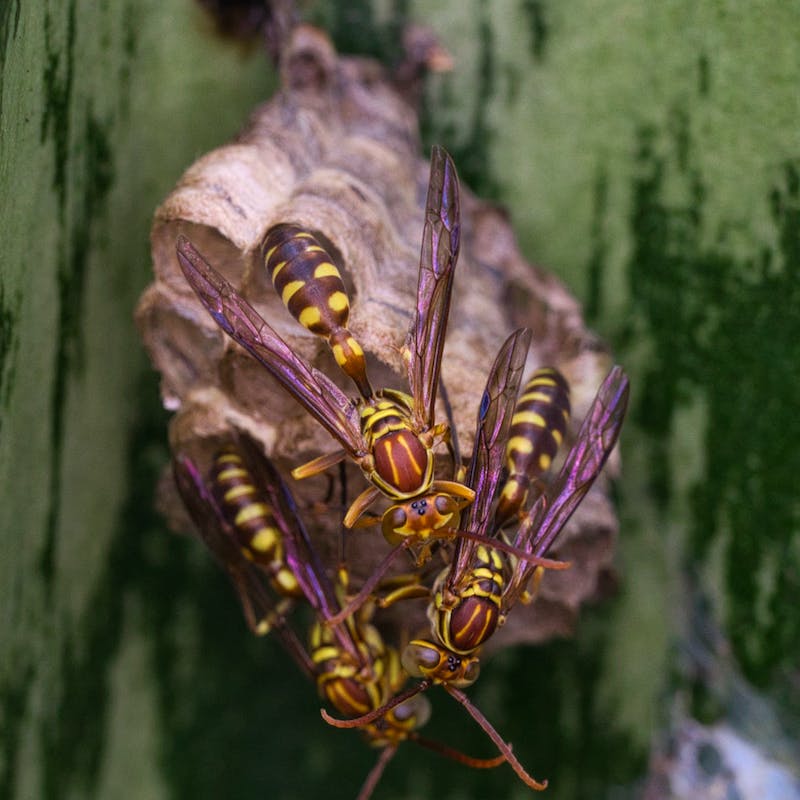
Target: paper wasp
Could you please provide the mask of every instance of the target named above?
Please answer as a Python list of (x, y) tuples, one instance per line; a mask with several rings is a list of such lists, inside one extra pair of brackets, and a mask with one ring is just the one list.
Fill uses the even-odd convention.
[[(373, 392), (357, 354), (362, 350), (348, 330), (338, 281), (333, 289), (322, 282), (332, 277), (328, 260), (296, 235), (296, 227), (266, 237), (264, 257), (274, 272), (295, 272), (299, 277), (282, 288), (284, 300), (290, 307), (295, 296), (302, 299), (295, 311), (299, 320), (310, 307), (313, 313), (304, 320), (308, 328), (329, 339), (334, 350), (345, 342), (350, 351), (335, 354), (347, 373), (353, 375), (362, 397), (353, 402), (326, 376), (304, 362), (238, 292), (212, 268), (184, 236), (177, 238), (177, 257), (186, 279), (216, 322), (232, 339), (247, 350), (340, 444), (343, 450), (315, 459), (293, 471), (295, 479), (320, 473), (349, 456), (356, 462), (371, 485), (355, 499), (345, 516), (345, 525), (350, 528), (381, 493), (396, 501), (440, 492), (451, 497), (454, 506), (461, 508), (473, 500), (473, 492), (456, 481), (434, 481), (434, 446), (438, 440), (449, 442), (449, 426), (435, 421), (435, 405), (454, 274), (459, 249), (460, 223), (458, 178), (451, 158), (441, 147), (433, 147), (418, 279), (417, 304), (414, 318), (402, 352), (407, 368), (410, 394), (388, 389)], [(310, 267), (323, 265), (317, 279)]]
[[(202, 538), (232, 580), (251, 630), (260, 635), (272, 629), (302, 672), (315, 683), (321, 696), (343, 715), (365, 714), (387, 704), (403, 687), (409, 676), (402, 667), (397, 649), (386, 643), (371, 620), (372, 609), (366, 606), (337, 626), (322, 624), (339, 610), (339, 599), (347, 589), (342, 585), (338, 594), (316, 554), (294, 498), (273, 464), (247, 436), (238, 432), (222, 450), (206, 480), (195, 462), (181, 453), (172, 461), (178, 490)], [(246, 485), (240, 474), (223, 477), (221, 490), (213, 487), (220, 482), (218, 475), (230, 470), (233, 462), (236, 470), (247, 469), (247, 481), (257, 486), (283, 542), (284, 566), (295, 575), (300, 595), (311, 605), (315, 615), (306, 646), (287, 621), (287, 607), (276, 591), (270, 592), (266, 587), (278, 588), (271, 579), (265, 583), (260, 562), (252, 556), (250, 539), (243, 547), (235, 529), (235, 518), (242, 508), (233, 511), (217, 499), (235, 486)], [(382, 751), (357, 798), (367, 800), (401, 742), (412, 741), (473, 768), (494, 768), (505, 761), (504, 753), (489, 759), (472, 758), (437, 741), (428, 740), (416, 731), (429, 719), (430, 706), (424, 697), (414, 697), (396, 704), (361, 728), (368, 743)]]
[(506, 446), (506, 458), (508, 475), (499, 497), (495, 514), (495, 527), (500, 528), (518, 514), (526, 502), (532, 483), (548, 470), (565, 436), (570, 412), (569, 384), (557, 369), (544, 367), (536, 370), (526, 384), (520, 397), (517, 401)]
[[(410, 674), (423, 679), (416, 686), (396, 696), (389, 704), (359, 718), (343, 721), (323, 715), (331, 725), (347, 727), (370, 723), (372, 717), (438, 684), (463, 705), (503, 753), (503, 739), (461, 690), (476, 681), (480, 670), (478, 650), (504, 621), (516, 601), (530, 601), (529, 586), (541, 577), (543, 567), (534, 560), (505, 556), (503, 547), (488, 547), (480, 539), (490, 525), (492, 505), (499, 480), (504, 433), (509, 429), (498, 416), (501, 425), (480, 424), (467, 482), (476, 492), (476, 500), (468, 511), (467, 528), (478, 536), (457, 538), (452, 563), (437, 577), (429, 610), (432, 637), (412, 640), (403, 652), (402, 664)], [(627, 406), (629, 383), (623, 369), (614, 366), (602, 384), (582, 424), (576, 440), (556, 478), (525, 513), (511, 542), (515, 550), (542, 558), (591, 487), (617, 441)], [(510, 752), (506, 759), (525, 784), (538, 791), (548, 784), (535, 781)]]

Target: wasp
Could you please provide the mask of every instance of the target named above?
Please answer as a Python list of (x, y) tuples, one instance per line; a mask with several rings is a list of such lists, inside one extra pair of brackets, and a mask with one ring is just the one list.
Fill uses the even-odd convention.
[[(409, 676), (401, 665), (398, 650), (385, 642), (376, 626), (371, 623), (372, 608), (363, 608), (339, 625), (329, 626), (322, 623), (339, 610), (339, 603), (346, 590), (346, 571), (339, 570), (341, 585), (334, 587), (315, 551), (296, 501), (274, 465), (246, 435), (238, 434), (221, 450), (207, 480), (193, 461), (181, 453), (174, 458), (173, 467), (178, 489), (202, 538), (232, 580), (251, 630), (260, 635), (272, 629), (303, 674), (315, 683), (320, 695), (342, 715), (357, 715), (372, 711), (386, 704), (401, 691)], [(277, 601), (278, 592), (267, 590), (261, 568), (251, 537), (245, 537), (243, 546), (237, 536), (231, 498), (219, 500), (234, 487), (257, 483), (264, 506), (282, 537), (285, 568), (293, 573), (302, 598), (309, 603), (315, 614), (306, 645), (289, 623), (284, 605)], [(503, 754), (488, 759), (472, 758), (442, 743), (422, 737), (417, 730), (429, 719), (430, 707), (425, 697), (415, 696), (396, 704), (362, 728), (367, 742), (382, 751), (357, 798), (367, 800), (402, 741), (412, 741), (473, 768), (494, 768), (506, 760)], [(246, 464), (247, 478), (238, 473)]]
[(569, 383), (556, 368), (543, 367), (536, 370), (526, 384), (516, 405), (506, 446), (506, 466), (509, 474), (500, 494), (495, 514), (495, 525), (499, 529), (516, 516), (526, 503), (533, 482), (549, 469), (565, 435), (570, 413)]
[[(544, 557), (594, 482), (617, 441), (628, 403), (629, 383), (623, 369), (614, 366), (602, 384), (558, 475), (525, 513), (511, 542), (514, 556), (498, 536), (496, 546), (486, 546), (482, 536), (492, 523), (492, 505), (500, 478), (504, 434), (509, 429), (501, 418), (506, 413), (501, 403), (493, 425), (490, 419), (480, 422), (467, 482), (476, 492), (476, 500), (468, 511), (467, 528), (477, 535), (457, 539), (452, 563), (437, 577), (428, 610), (432, 636), (411, 640), (402, 655), (402, 664), (411, 675), (423, 679), (412, 689), (401, 694), (373, 713), (381, 714), (395, 702), (407, 702), (409, 698), (438, 684), (460, 702), (504, 754), (519, 777), (534, 790), (543, 790), (548, 782), (533, 779), (513, 755), (502, 750), (504, 741), (462, 690), (476, 681), (480, 672), (479, 649), (503, 623), (516, 601), (531, 602), (530, 584), (539, 580), (544, 566), (535, 559)], [(371, 713), (348, 721), (325, 719), (339, 727), (370, 723)]]
[[(352, 373), (361, 397), (353, 402), (327, 376), (306, 364), (236, 290), (212, 267), (183, 235), (177, 239), (177, 257), (185, 277), (218, 325), (267, 369), (282, 386), (340, 443), (342, 450), (318, 458), (292, 471), (297, 479), (323, 472), (349, 455), (360, 468), (371, 485), (354, 500), (345, 517), (345, 525), (350, 528), (381, 494), (398, 501), (442, 491), (458, 499), (463, 507), (474, 499), (472, 491), (458, 482), (434, 480), (434, 447), (437, 441), (449, 442), (449, 425), (435, 422), (435, 405), (460, 237), (459, 181), (451, 158), (441, 147), (433, 147), (419, 270), (416, 311), (402, 353), (407, 369), (410, 394), (388, 389), (373, 392), (360, 357), (361, 348), (346, 328), (348, 303), (344, 306), (342, 280), (331, 274), (330, 260), (293, 227), (270, 231), (261, 250), (286, 303), (306, 326), (328, 339), (344, 372)], [(284, 285), (284, 276), (296, 276)]]

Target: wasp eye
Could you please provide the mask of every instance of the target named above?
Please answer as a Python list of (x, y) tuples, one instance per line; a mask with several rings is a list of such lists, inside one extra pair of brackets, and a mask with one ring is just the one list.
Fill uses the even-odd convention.
[(455, 675), (451, 678), (450, 683), (457, 688), (466, 688), (476, 681), (480, 672), (480, 665), (478, 660), (474, 659), (465, 663), (462, 675)]
[(406, 646), (401, 658), (403, 667), (409, 674), (415, 677), (423, 677), (422, 669), (429, 670), (435, 668), (439, 662), (440, 656), (434, 646), (423, 640), (414, 640)]
[(389, 520), (393, 528), (401, 527), (407, 522), (407, 515), (405, 509), (401, 506), (397, 506), (390, 510)]
[(414, 727), (420, 727), (426, 723), (430, 716), (430, 705), (424, 697), (418, 696), (405, 701), (397, 706), (392, 712), (397, 722), (402, 724), (413, 720)]
[(438, 512), (443, 515), (451, 513), (454, 511), (454, 504), (451, 498), (447, 495), (443, 494), (439, 494), (435, 498), (434, 504)]

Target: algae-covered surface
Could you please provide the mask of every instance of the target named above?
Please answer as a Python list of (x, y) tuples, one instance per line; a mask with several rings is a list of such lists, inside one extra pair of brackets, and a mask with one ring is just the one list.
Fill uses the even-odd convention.
[[(390, 57), (406, 15), (438, 30), (455, 60), (454, 72), (433, 80), (426, 95), (423, 135), (448, 147), (472, 188), (508, 207), (527, 257), (550, 268), (569, 284), (632, 377), (632, 408), (623, 436), (624, 476), (617, 489), (621, 518), (619, 594), (582, 617), (576, 639), (502, 654), (487, 663), (471, 695), (536, 777), (549, 777), (551, 798), (634, 797), (643, 785), (650, 755), (674, 725), (675, 707), (706, 724), (726, 720), (776, 759), (797, 757), (800, 551), (796, 479), (800, 468), (800, 137), (800, 11), (790, 3), (672, 2), (508, 0), (442, 3), (320, 5), (315, 12), (345, 50)], [(331, 731), (318, 719), (316, 694), (276, 645), (249, 636), (226, 583), (193, 542), (169, 535), (152, 507), (153, 488), (165, 459), (165, 418), (131, 322), (132, 307), (149, 277), (148, 229), (153, 208), (197, 154), (228, 139), (275, 83), (260, 49), (223, 42), (192, 3), (129, 1), (115, 4), (8, 2), (0, 9), (0, 503), (0, 798), (352, 797), (375, 757), (352, 732)], [(376, 797), (527, 797), (509, 769), (473, 772), (408, 744), (389, 767)], [(492, 752), (485, 737), (445, 693), (431, 693), (435, 708), (429, 734), (477, 755)], [(777, 721), (756, 734), (730, 685), (748, 685)], [(719, 664), (737, 679), (719, 681)]]

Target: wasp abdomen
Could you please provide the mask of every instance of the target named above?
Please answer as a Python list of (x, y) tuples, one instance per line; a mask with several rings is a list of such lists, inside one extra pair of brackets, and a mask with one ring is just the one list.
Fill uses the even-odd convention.
[(326, 339), (340, 368), (355, 382), (360, 393), (367, 399), (373, 395), (366, 373), (366, 365), (363, 349), (347, 328), (350, 310), (349, 298), (340, 273), (329, 255), (312, 234), (295, 225), (283, 223), (270, 228), (263, 242), (262, 251), (266, 266), (274, 286), (290, 313), (309, 331)]
[(237, 452), (232, 448), (226, 448), (216, 456), (212, 471), (215, 493), (227, 520), (234, 530), (238, 545), (246, 558), (262, 567), (269, 574), (272, 587), (283, 596), (301, 597), (302, 593), (294, 575), (284, 561), (282, 537), (269, 505), (263, 500), (250, 472)]
[(506, 452), (506, 457), (509, 476), (502, 492), (496, 513), (497, 525), (503, 525), (521, 509), (527, 497), (531, 481), (548, 470), (564, 438), (570, 412), (569, 385), (560, 372), (553, 368), (540, 368), (535, 372), (526, 385), (517, 403), (512, 420)]

